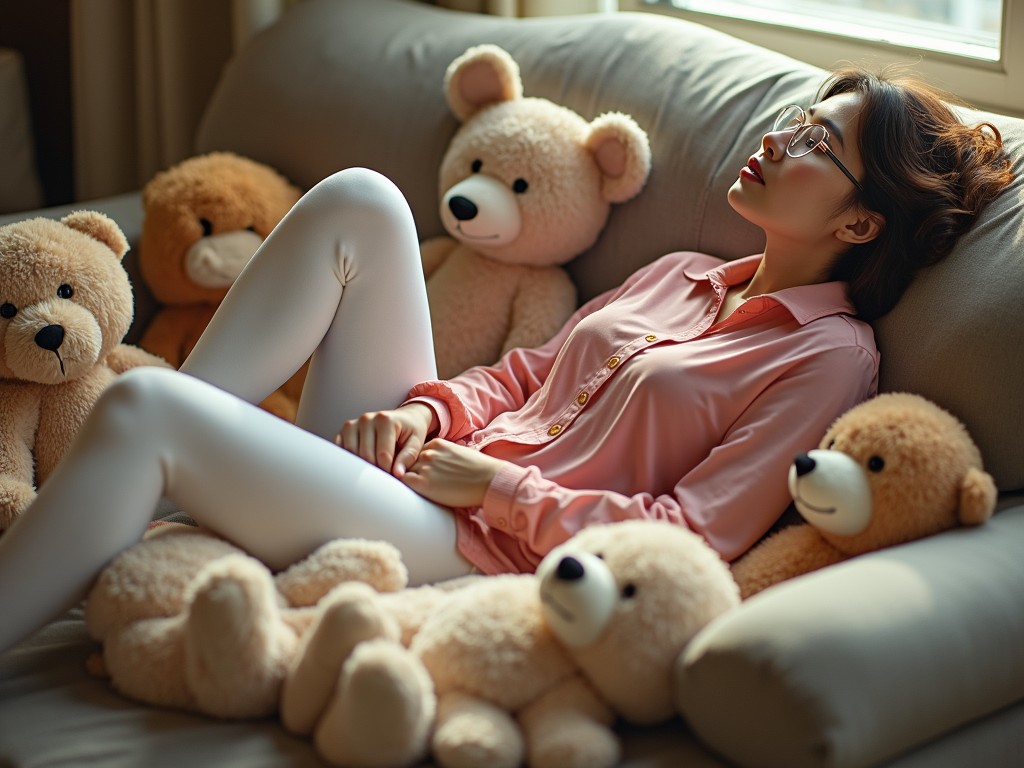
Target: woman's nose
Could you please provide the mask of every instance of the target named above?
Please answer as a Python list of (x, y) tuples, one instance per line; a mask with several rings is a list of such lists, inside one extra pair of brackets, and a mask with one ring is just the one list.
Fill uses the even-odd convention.
[(764, 135), (762, 141), (762, 148), (765, 157), (770, 160), (779, 160), (785, 153), (785, 149), (790, 133), (783, 131), (772, 131)]

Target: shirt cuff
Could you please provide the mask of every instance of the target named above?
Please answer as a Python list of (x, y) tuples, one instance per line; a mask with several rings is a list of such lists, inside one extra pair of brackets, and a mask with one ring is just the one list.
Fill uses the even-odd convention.
[(507, 522), (510, 518), (514, 505), (517, 490), (522, 481), (526, 478), (530, 471), (530, 467), (521, 467), (510, 462), (505, 462), (492, 479), (485, 494), (481, 510), (483, 517), (491, 525), (502, 521), (506, 524), (498, 527), (507, 527)]
[(423, 395), (411, 398), (403, 402), (401, 405), (416, 403), (424, 404), (433, 410), (437, 418), (439, 426), (437, 437), (445, 438), (450, 432), (451, 422), (450, 412), (445, 402), (438, 398)]

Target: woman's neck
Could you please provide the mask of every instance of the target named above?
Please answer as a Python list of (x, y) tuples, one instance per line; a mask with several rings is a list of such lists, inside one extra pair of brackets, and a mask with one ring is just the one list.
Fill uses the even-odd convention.
[(791, 242), (786, 244), (769, 244), (754, 274), (740, 292), (742, 298), (773, 293), (787, 288), (824, 282), (828, 280), (829, 270), (837, 255), (829, 254), (827, 246), (820, 244), (796, 244)]

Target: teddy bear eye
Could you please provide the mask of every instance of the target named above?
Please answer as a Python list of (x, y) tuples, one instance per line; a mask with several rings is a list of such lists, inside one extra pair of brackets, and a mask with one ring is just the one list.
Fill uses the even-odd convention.
[(200, 218), (199, 222), (202, 229), (202, 235), (205, 237), (211, 236), (213, 233), (213, 225), (208, 219), (204, 218)]
[(57, 290), (57, 297), (64, 299), (69, 299), (74, 295), (74, 291), (72, 287), (68, 284), (61, 284)]
[(827, 444), (826, 449), (831, 450), (835, 445), (835, 439), (830, 439), (828, 443)]
[(524, 193), (528, 188), (528, 183), (525, 179), (517, 178), (513, 183), (512, 188), (515, 193), (520, 194)]
[(483, 162), (479, 159), (475, 159), (471, 165), (471, 169), (473, 173), (478, 173), (482, 168)]
[(5, 303), (0, 306), (0, 317), (7, 319), (13, 318), (17, 314), (17, 310), (16, 306), (10, 303)]
[(621, 591), (621, 596), (625, 599), (630, 599), (636, 596), (637, 588), (633, 583), (629, 583), (624, 585)]
[(251, 226), (246, 227), (246, 231), (248, 231), (254, 234), (258, 234), (258, 233), (254, 225), (249, 225)]
[(872, 472), (881, 472), (885, 465), (885, 460), (881, 457), (876, 455), (869, 458), (867, 462), (867, 468)]

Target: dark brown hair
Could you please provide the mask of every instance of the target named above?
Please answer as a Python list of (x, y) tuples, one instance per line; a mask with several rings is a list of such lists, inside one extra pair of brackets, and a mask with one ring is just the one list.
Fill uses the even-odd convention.
[(853, 67), (835, 72), (821, 87), (819, 101), (842, 93), (860, 94), (859, 147), (864, 166), (863, 193), (855, 190), (848, 204), (858, 203), (885, 216), (884, 230), (871, 242), (855, 245), (841, 255), (832, 268), (831, 279), (847, 281), (850, 297), (862, 319), (874, 320), (891, 311), (920, 267), (935, 264), (949, 254), (959, 236), (971, 227), (978, 213), (1014, 178), (998, 129), (987, 122), (972, 127), (962, 123), (948, 105), (957, 103), (952, 97), (910, 76), (894, 71), (875, 73)]

